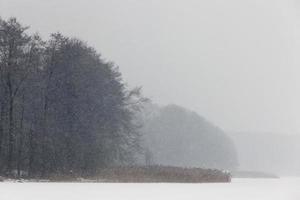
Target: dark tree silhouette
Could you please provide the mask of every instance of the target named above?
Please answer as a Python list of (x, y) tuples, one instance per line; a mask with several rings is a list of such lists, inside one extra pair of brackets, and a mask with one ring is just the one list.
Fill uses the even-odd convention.
[(103, 61), (96, 51), (80, 40), (66, 37), (61, 34), (52, 34), (49, 41), (44, 41), (37, 35), (30, 35), (26, 33), (27, 28), (18, 23), (16, 19), (12, 18), (6, 21), (0, 19), (0, 70), (1, 74), (0, 91), (1, 95), (0, 110), (0, 150), (1, 172), (11, 175), (16, 174), (20, 176), (24, 175), (44, 177), (56, 175), (76, 175), (85, 176), (95, 174), (99, 169), (109, 166), (130, 163), (134, 161), (134, 156), (140, 147), (139, 140), (138, 127), (134, 119), (135, 113), (144, 99), (140, 97), (140, 89), (135, 89), (131, 91), (127, 89), (117, 68), (114, 64)]

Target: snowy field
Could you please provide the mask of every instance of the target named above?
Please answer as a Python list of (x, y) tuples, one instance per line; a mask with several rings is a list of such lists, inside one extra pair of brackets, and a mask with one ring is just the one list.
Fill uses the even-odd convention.
[(96, 200), (100, 199), (109, 200), (113, 199), (132, 200), (164, 200), (168, 199), (177, 200), (186, 200), (190, 199), (205, 200), (300, 200), (300, 179), (286, 178), (276, 179), (271, 180), (261, 179), (234, 179), (232, 183), (226, 184), (141, 184), (113, 184), (91, 183), (0, 183), (0, 200)]

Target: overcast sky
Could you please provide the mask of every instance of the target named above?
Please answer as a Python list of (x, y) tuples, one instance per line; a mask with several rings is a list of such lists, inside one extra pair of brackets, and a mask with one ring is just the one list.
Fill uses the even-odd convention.
[(295, 0), (114, 0), (0, 0), (0, 17), (5, 18), (16, 16), (24, 25), (30, 25), (32, 31), (37, 31), (46, 38), (50, 33), (59, 31), (67, 35), (81, 38), (97, 49), (108, 60), (114, 61), (119, 66), (126, 82), (131, 86), (143, 86), (144, 94), (152, 99), (156, 103), (163, 104), (175, 103), (196, 111), (227, 131), (255, 131), (293, 133), (300, 133), (300, 21), (299, 6)]

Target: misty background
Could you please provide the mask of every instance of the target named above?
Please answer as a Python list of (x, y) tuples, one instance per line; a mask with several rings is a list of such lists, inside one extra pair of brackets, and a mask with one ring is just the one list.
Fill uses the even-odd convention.
[[(152, 1), (128, 0), (78, 0), (74, 2), (67, 0), (0, 0), (0, 15), (5, 18), (15, 16), (26, 25), (30, 25), (32, 30), (36, 30), (44, 37), (48, 37), (49, 33), (59, 31), (67, 35), (82, 38), (95, 47), (108, 60), (112, 60), (119, 66), (125, 81), (132, 86), (138, 85), (143, 86), (143, 93), (159, 105), (176, 104), (195, 111), (225, 131), (236, 144), (241, 169), (266, 170), (271, 166), (280, 166), (270, 171), (287, 173), (292, 167), (294, 172), (300, 172), (296, 156), (300, 150), (295, 147), (290, 148), (291, 141), (299, 141), (300, 135), (299, 115), (300, 111), (300, 90), (299, 67), (300, 33), (299, 14), (300, 4), (295, 0), (284, 0), (244, 1), (234, 0), (222, 1), (176, 0)], [(265, 156), (259, 155), (253, 150), (254, 142), (259, 152), (265, 152)], [(283, 145), (281, 137), (287, 140)]]

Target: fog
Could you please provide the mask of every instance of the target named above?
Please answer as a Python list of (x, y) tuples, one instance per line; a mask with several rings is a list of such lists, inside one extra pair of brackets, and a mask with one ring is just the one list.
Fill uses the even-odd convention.
[[(115, 62), (120, 68), (125, 82), (130, 86), (142, 86), (144, 95), (148, 97), (154, 102), (161, 105), (176, 104), (189, 109), (195, 111), (228, 133), (245, 132), (249, 133), (263, 133), (272, 139), (272, 134), (293, 135), (300, 135), (299, 115), (300, 111), (300, 56), (300, 3), (296, 0), (257, 0), (251, 1), (229, 0), (225, 1), (219, 0), (208, 1), (196, 0), (80, 0), (73, 1), (66, 0), (0, 0), (0, 15), (4, 18), (15, 16), (23, 23), (31, 26), (31, 31), (37, 31), (46, 38), (50, 33), (58, 31), (70, 36), (78, 37), (86, 41), (100, 51), (104, 58)], [(252, 170), (266, 170), (262, 167), (249, 166)], [(248, 168), (242, 164), (243, 168)]]
[(143, 86), (145, 94), (153, 98), (156, 102), (164, 104), (173, 103), (179, 104), (195, 110), (212, 120), (220, 126), (227, 130), (249, 131), (290, 132), (294, 133), (299, 131), (298, 115), (300, 108), (299, 103), (300, 97), (298, 93), (300, 83), (298, 79), (299, 51), (299, 35), (296, 1), (277, 0), (253, 1), (179, 1), (139, 1), (135, 0), (118, 1), (114, 0), (88, 1), (81, 0), (71, 3), (67, 0), (40, 1), (36, 0), (1, 0), (0, 11), (4, 17), (14, 16), (19, 17), (24, 23), (31, 24), (32, 30), (37, 30), (44, 35), (57, 31), (83, 38), (100, 50), (105, 58), (115, 61), (119, 66), (129, 84)]

